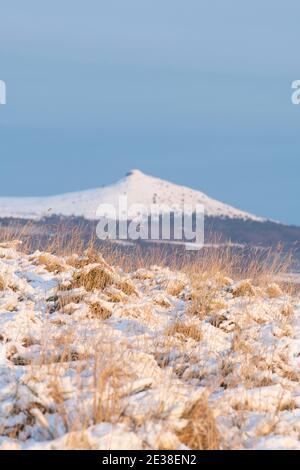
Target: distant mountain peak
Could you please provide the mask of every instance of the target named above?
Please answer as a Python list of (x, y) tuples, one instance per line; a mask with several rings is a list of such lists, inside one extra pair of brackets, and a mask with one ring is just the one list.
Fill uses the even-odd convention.
[(146, 176), (143, 172), (138, 169), (133, 169), (131, 170), (125, 174), (125, 177), (139, 177)]
[(100, 204), (111, 204), (117, 207), (120, 194), (128, 197), (128, 206), (138, 203), (144, 205), (147, 209), (153, 204), (170, 207), (187, 205), (203, 204), (206, 216), (260, 221), (262, 222), (266, 220), (233, 207), (211, 198), (202, 192), (145, 174), (137, 168), (126, 173), (125, 177), (111, 185), (95, 189), (63, 194), (57, 196), (34, 198), (0, 198), (0, 218), (9, 217), (14, 217), (30, 219), (38, 219), (49, 215), (80, 216), (91, 220), (96, 219), (96, 211)]

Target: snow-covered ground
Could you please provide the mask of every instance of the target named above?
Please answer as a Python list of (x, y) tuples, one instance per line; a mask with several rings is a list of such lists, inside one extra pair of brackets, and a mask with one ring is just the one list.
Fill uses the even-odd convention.
[[(128, 201), (128, 206), (138, 203), (144, 205), (148, 210), (153, 203), (161, 206), (165, 205), (169, 207), (176, 206), (182, 207), (183, 203), (188, 204), (203, 204), (206, 216), (213, 216), (234, 218), (259, 221), (265, 221), (266, 219), (244, 212), (209, 197), (201, 192), (146, 175), (138, 170), (133, 170), (115, 184), (97, 189), (71, 193), (50, 197), (28, 198), (0, 198), (0, 217), (16, 217), (30, 219), (37, 219), (54, 214), (66, 216), (81, 216), (90, 220), (97, 219), (97, 209), (100, 204), (110, 204), (117, 208), (119, 203), (119, 196), (127, 195)], [(140, 212), (132, 213), (132, 217), (139, 217)]]
[[(188, 447), (191, 428), (208, 436), (212, 425), (205, 420), (214, 419), (217, 429), (219, 447), (226, 449), (300, 449), (300, 303), (298, 299), (284, 294), (276, 284), (255, 287), (247, 280), (237, 283), (221, 275), (196, 283), (185, 274), (154, 266), (128, 274), (110, 266), (99, 256), (95, 258), (73, 256), (68, 258), (58, 258), (44, 253), (22, 254), (17, 243), (1, 243), (0, 248), (0, 449), (26, 449), (33, 448), (54, 449), (77, 448), (100, 449), (182, 449)], [(200, 402), (203, 406), (207, 399), (211, 417), (194, 413)]]

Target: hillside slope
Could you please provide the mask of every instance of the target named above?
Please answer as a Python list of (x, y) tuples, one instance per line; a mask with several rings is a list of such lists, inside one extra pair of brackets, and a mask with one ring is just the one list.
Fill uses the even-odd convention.
[(48, 197), (32, 198), (0, 198), (0, 218), (12, 217), (16, 218), (37, 219), (50, 215), (76, 216), (92, 220), (97, 219), (96, 212), (99, 204), (111, 204), (118, 208), (118, 197), (127, 194), (128, 206), (136, 203), (143, 204), (147, 209), (153, 204), (172, 206), (176, 205), (182, 207), (183, 203), (195, 205), (197, 203), (204, 205), (206, 216), (223, 217), (234, 219), (261, 221), (265, 219), (242, 211), (211, 198), (201, 192), (146, 175), (138, 170), (133, 170), (115, 184), (101, 188)]

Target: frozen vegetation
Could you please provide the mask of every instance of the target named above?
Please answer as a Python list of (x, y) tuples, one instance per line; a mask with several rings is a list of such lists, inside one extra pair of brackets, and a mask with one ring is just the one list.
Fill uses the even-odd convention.
[(300, 301), (295, 293), (286, 293), (271, 278), (260, 285), (249, 279), (237, 281), (217, 272), (208, 276), (198, 273), (177, 272), (156, 265), (129, 273), (109, 264), (97, 253), (58, 257), (45, 252), (23, 253), (18, 242), (0, 243), (0, 449), (233, 449), (300, 449)]

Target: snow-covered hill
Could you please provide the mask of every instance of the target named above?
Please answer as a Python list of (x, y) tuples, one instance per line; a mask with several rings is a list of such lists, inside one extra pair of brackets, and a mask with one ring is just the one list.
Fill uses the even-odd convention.
[(96, 213), (99, 204), (112, 204), (117, 208), (119, 195), (127, 195), (129, 205), (136, 203), (142, 204), (147, 207), (154, 203), (169, 206), (200, 203), (204, 205), (206, 216), (225, 217), (236, 219), (263, 221), (267, 220), (245, 212), (213, 199), (201, 192), (147, 175), (138, 170), (132, 170), (123, 178), (115, 184), (101, 188), (48, 197), (30, 198), (0, 198), (0, 218), (11, 217), (31, 219), (39, 219), (47, 215), (80, 216), (90, 220), (97, 219)]

